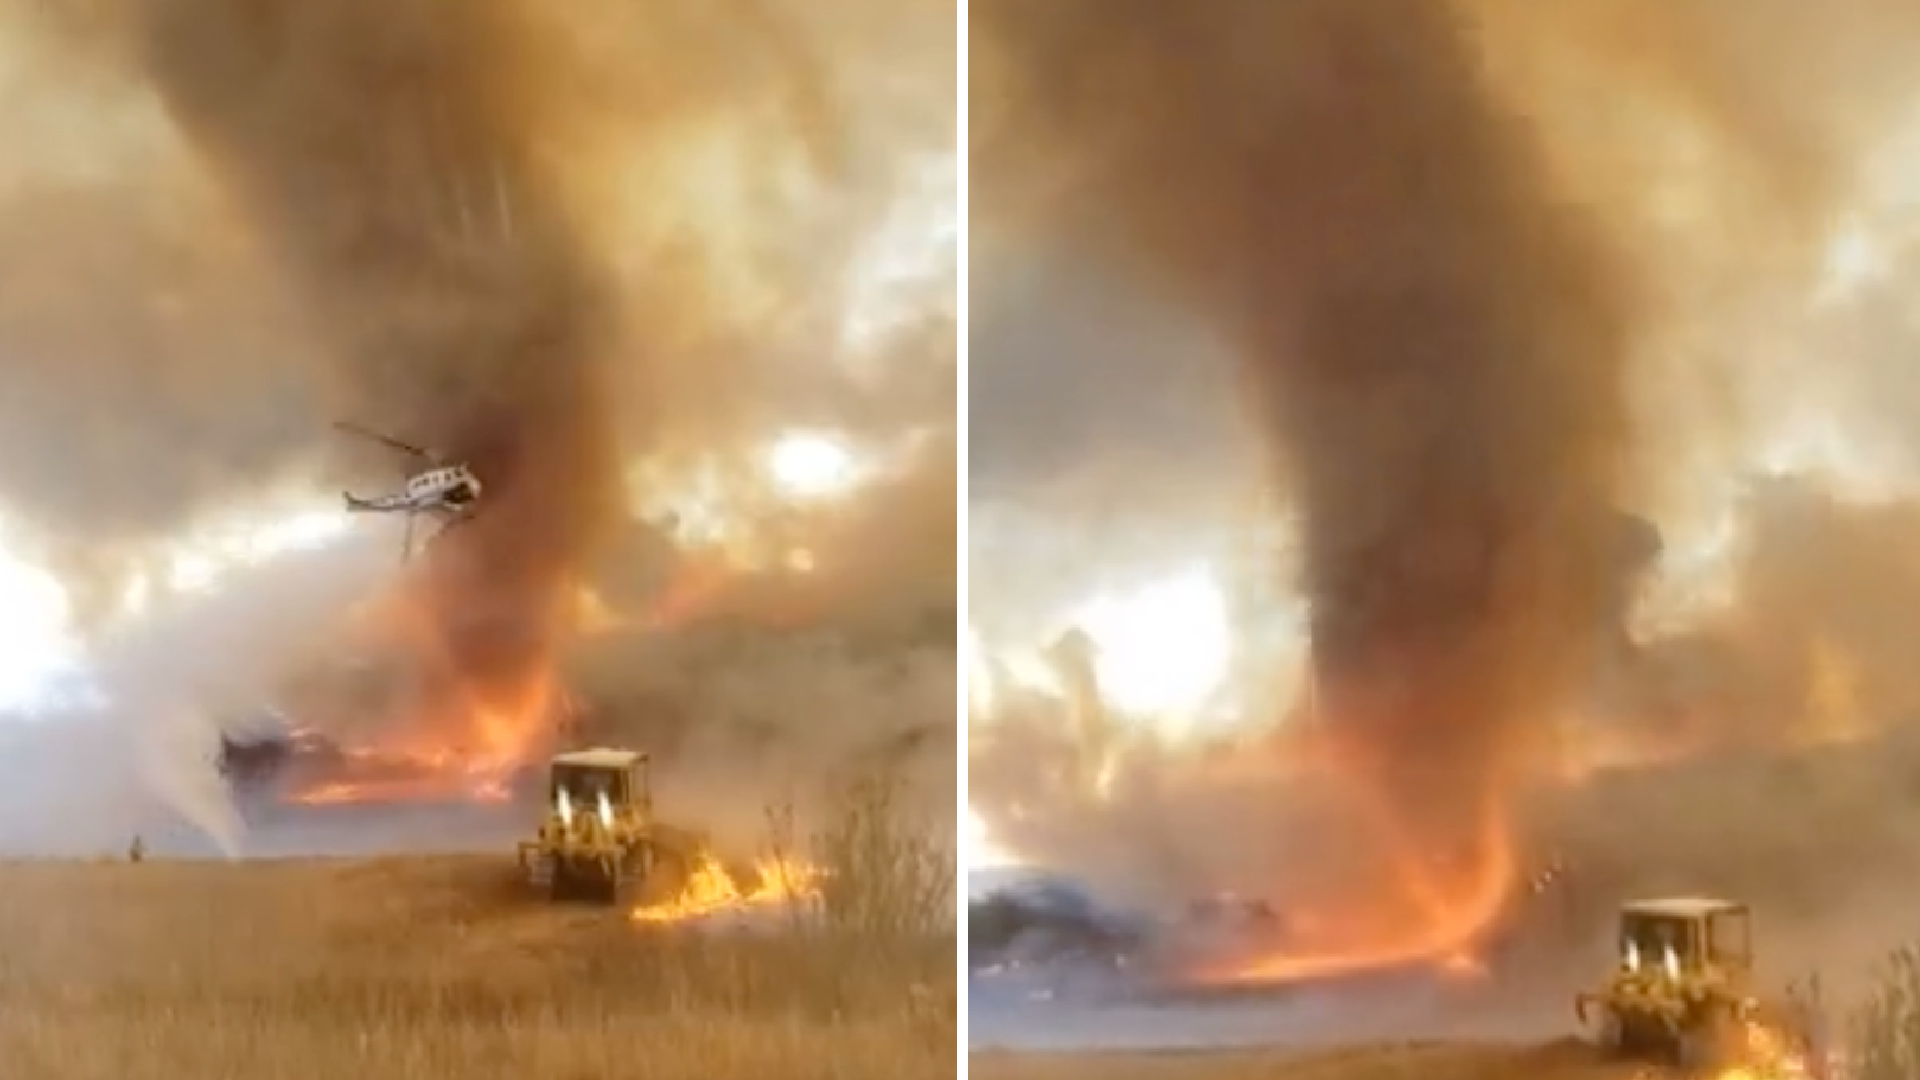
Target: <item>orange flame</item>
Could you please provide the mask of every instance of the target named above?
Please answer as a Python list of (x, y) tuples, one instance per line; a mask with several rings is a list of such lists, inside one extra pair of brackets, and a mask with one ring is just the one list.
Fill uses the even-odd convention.
[(536, 665), (514, 685), (481, 687), (457, 673), (443, 627), (436, 621), (419, 579), (410, 579), (402, 588), (375, 601), (365, 610), (371, 634), (399, 640), (419, 673), (427, 676), (434, 691), (414, 703), (400, 724), (372, 741), (345, 747), (343, 769), (289, 796), (291, 802), (306, 805), (433, 800), (500, 801), (507, 797), (512, 776), (551, 744), (565, 702), (551, 663)]
[(1280, 984), (1350, 975), (1416, 964), (1432, 964), (1445, 973), (1470, 974), (1479, 968), (1473, 952), (1478, 939), (1501, 916), (1515, 878), (1516, 865), (1503, 813), (1491, 799), (1484, 809), (1470, 860), (1450, 867), (1417, 854), (1407, 836), (1378, 799), (1367, 799), (1362, 788), (1363, 821), (1388, 856), (1391, 872), (1383, 882), (1390, 890), (1370, 903), (1342, 905), (1343, 915), (1328, 918), (1323, 911), (1311, 922), (1295, 926), (1304, 939), (1251, 957), (1243, 956), (1204, 965), (1193, 975), (1198, 982), (1217, 984)]
[(560, 715), (569, 706), (558, 684), (552, 653), (559, 632), (602, 633), (636, 627), (658, 631), (680, 626), (708, 611), (736, 571), (721, 560), (689, 557), (658, 599), (636, 618), (612, 610), (598, 594), (578, 581), (556, 593), (548, 639), (541, 644), (550, 652), (515, 684), (502, 686), (494, 679), (483, 685), (459, 672), (444, 621), (435, 607), (435, 589), (447, 587), (428, 571), (407, 576), (396, 588), (369, 600), (361, 609), (358, 629), (384, 648), (404, 652), (417, 672), (438, 685), (377, 738), (346, 748), (343, 768), (288, 795), (287, 802), (310, 805), (441, 800), (496, 802), (509, 798), (512, 776), (551, 750), (558, 740)]
[(818, 869), (786, 858), (764, 857), (756, 862), (754, 870), (755, 884), (744, 889), (718, 862), (707, 856), (701, 856), (677, 895), (667, 900), (633, 909), (630, 916), (635, 922), (664, 923), (679, 922), (719, 913), (803, 903), (817, 896), (822, 875)]
[(1739, 1044), (1733, 1048), (1738, 1062), (1717, 1072), (1712, 1080), (1806, 1080), (1814, 1074), (1806, 1049), (1797, 1046), (1784, 1032), (1755, 1021), (1749, 1021), (1741, 1027)]
[(296, 804), (310, 806), (411, 802), (443, 799), (491, 803), (505, 802), (511, 794), (504, 780), (482, 779), (468, 785), (426, 776), (410, 779), (365, 780), (360, 781), (342, 780), (327, 782), (299, 791), (289, 799)]

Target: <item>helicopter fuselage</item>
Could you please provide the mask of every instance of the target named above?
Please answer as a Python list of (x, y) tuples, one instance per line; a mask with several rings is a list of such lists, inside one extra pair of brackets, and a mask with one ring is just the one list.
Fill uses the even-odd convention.
[(478, 501), (483, 485), (464, 464), (436, 467), (409, 477), (402, 492), (370, 498), (346, 497), (349, 510), (368, 512), (420, 512), (438, 510), (464, 512)]

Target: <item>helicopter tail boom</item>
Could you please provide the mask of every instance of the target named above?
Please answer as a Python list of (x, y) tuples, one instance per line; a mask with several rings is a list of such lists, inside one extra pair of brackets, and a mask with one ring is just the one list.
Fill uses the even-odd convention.
[(342, 492), (345, 505), (348, 512), (386, 512), (404, 508), (409, 504), (404, 496), (387, 496), (372, 498), (358, 497), (348, 492)]

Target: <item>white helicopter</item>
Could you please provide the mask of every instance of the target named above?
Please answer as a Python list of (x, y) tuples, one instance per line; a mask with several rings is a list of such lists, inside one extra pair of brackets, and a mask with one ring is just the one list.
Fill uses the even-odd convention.
[(403, 560), (412, 553), (414, 520), (421, 514), (431, 515), (442, 523), (441, 532), (469, 520), (474, 512), (484, 486), (466, 464), (446, 461), (438, 453), (353, 424), (336, 423), (339, 430), (378, 442), (427, 464), (423, 470), (407, 473), (402, 490), (385, 495), (365, 497), (342, 493), (349, 512), (402, 513), (406, 515), (406, 530), (403, 542)]

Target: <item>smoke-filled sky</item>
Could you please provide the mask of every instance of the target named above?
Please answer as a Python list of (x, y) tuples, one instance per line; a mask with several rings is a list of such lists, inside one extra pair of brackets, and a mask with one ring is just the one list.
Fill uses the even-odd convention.
[(881, 435), (951, 419), (951, 351), (894, 333), (863, 358), (842, 322), (940, 318), (925, 284), (903, 301), (886, 274), (939, 278), (943, 191), (951, 193), (951, 36), (938, 5), (420, 3), (400, 4), (20, 4), (8, 11), (6, 125), (15, 143), (50, 148), (10, 162), (0, 192), (7, 297), (0, 321), (8, 447), (0, 480), (17, 531), (37, 536), (75, 584), (114, 583), (124, 549), (177, 530), (235, 499), (320, 470), (370, 486), (391, 482), (395, 463), (376, 447), (344, 445), (329, 422), (349, 418), (476, 459), (513, 499), (566, 489), (566, 501), (528, 512), (550, 534), (522, 542), (557, 549), (589, 544), (630, 458), (729, 448), (779, 425), (856, 426)]
[[(1912, 576), (1893, 552), (1909, 515), (1884, 508), (1920, 491), (1912, 287), (1920, 213), (1916, 16), (1908, 6), (1871, 0), (1819, 10), (1798, 3), (1421, 0), (1271, 5), (1218, 0), (1186, 5), (977, 3), (973, 17), (972, 417), (974, 506), (972, 618), (990, 652), (1031, 651), (1099, 593), (1117, 594), (1206, 565), (1227, 595), (1217, 607), (1241, 646), (1298, 611), (1245, 600), (1272, 588), (1307, 601), (1330, 709), (1350, 682), (1420, 706), (1345, 703), (1394, 769), (1441, 767), (1396, 785), (1402, 793), (1468, 787), (1510, 739), (1588, 699), (1598, 671), (1630, 685), (1627, 702), (1670, 719), (1767, 698), (1781, 704), (1739, 722), (1768, 725), (1801, 713), (1835, 654), (1878, 716), (1920, 708), (1893, 656), (1909, 622), (1890, 617)], [(1662, 537), (1627, 674), (1608, 667), (1616, 509), (1648, 517)], [(1257, 656), (1227, 696), (1256, 700), (1255, 728), (1284, 715)], [(1770, 473), (1803, 474), (1803, 487), (1747, 489), (1745, 482)], [(1170, 655), (1195, 634), (1184, 622), (1163, 640)]]
[[(0, 3), (0, 133), (36, 151), (0, 166), (0, 513), (10, 554), (45, 568), (64, 590), (70, 628), (86, 645), (112, 642), (142, 584), (179, 577), (183, 552), (212, 528), (245, 533), (271, 520), (336, 512), (339, 490), (391, 491), (409, 463), (333, 428), (347, 420), (468, 460), (487, 486), (483, 513), (451, 535), (419, 569), (449, 668), (482, 697), (549, 663), (577, 581), (594, 585), (629, 613), (670, 569), (664, 532), (688, 541), (717, 515), (808, 548), (814, 621), (952, 611), (957, 550), (954, 11), (952, 3), (730, 1), (714, 4), (428, 0), (337, 2)], [(827, 439), (850, 459), (851, 492), (791, 508), (766, 472), (769, 450), (794, 431)], [(223, 604), (182, 599), (229, 636), (245, 625), (300, 630), (238, 609), (275, 600), (258, 593)], [(208, 648), (197, 636), (142, 635), (152, 650)], [(866, 738), (888, 708), (844, 720), (850, 742)], [(341, 577), (332, 603), (375, 586)], [(182, 686), (183, 709), (213, 708)]]

